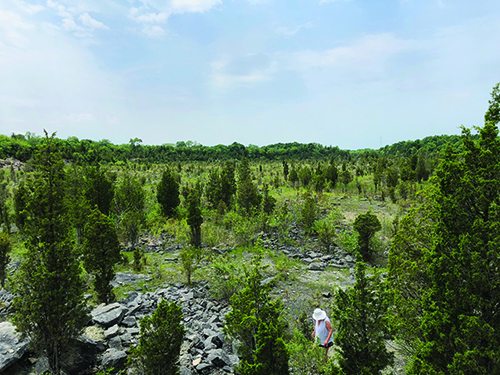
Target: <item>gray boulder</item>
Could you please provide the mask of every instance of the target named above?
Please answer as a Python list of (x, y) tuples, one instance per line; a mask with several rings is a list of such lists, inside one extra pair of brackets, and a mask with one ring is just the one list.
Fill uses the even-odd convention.
[(112, 349), (104, 353), (102, 361), (102, 367), (106, 370), (114, 367), (113, 374), (123, 369), (127, 358), (127, 354), (123, 351), (117, 351)]
[(103, 306), (99, 306), (92, 311), (91, 314), (93, 321), (101, 326), (108, 327), (112, 326), (116, 324), (120, 324), (127, 310), (126, 308), (117, 303), (107, 305)]
[(0, 374), (5, 369), (20, 359), (24, 354), (28, 348), (29, 342), (27, 339), (20, 341), (17, 333), (15, 333), (15, 326), (8, 322), (2, 322), (0, 325)]
[(207, 360), (212, 363), (214, 365), (221, 368), (226, 366), (231, 365), (231, 361), (227, 354), (222, 350), (220, 349), (214, 349), (209, 352)]

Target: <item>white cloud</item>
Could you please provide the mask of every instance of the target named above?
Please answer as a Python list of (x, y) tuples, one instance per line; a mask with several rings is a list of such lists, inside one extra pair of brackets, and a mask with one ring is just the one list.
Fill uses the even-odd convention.
[(83, 29), (77, 25), (73, 19), (71, 18), (64, 18), (62, 21), (63, 27), (65, 30), (70, 31), (82, 31)]
[(109, 27), (105, 25), (105, 24), (94, 19), (87, 13), (83, 13), (85, 14), (80, 15), (79, 19), (82, 23), (84, 25), (92, 29), (109, 29)]
[(166, 34), (165, 30), (161, 27), (157, 25), (152, 26), (146, 25), (142, 30), (143, 34), (150, 38), (163, 38)]
[(173, 13), (198, 12), (204, 12), (209, 10), (215, 6), (222, 3), (222, 0), (171, 0), (171, 6)]
[(160, 23), (166, 21), (170, 14), (166, 12), (162, 12), (158, 13), (148, 13), (137, 16), (136, 19), (137, 21), (149, 23)]
[[(172, 14), (193, 13), (203, 13), (210, 10), (217, 5), (222, 4), (222, 0), (171, 0), (167, 1), (161, 0), (139, 0), (144, 4), (139, 7), (131, 7), (129, 10), (128, 16), (137, 22), (144, 23), (161, 23), (166, 21)], [(161, 34), (160, 28), (145, 28), (142, 33), (150, 36), (150, 34)]]
[(312, 28), (313, 26), (312, 22), (307, 22), (307, 23), (294, 27), (295, 28), (280, 27), (276, 29), (276, 33), (282, 35), (286, 37), (289, 37), (297, 34), (300, 30), (305, 29)]

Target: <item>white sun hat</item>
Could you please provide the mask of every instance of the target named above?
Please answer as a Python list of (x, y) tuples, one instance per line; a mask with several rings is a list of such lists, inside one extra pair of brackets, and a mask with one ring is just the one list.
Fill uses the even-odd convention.
[(318, 308), (314, 310), (313, 317), (314, 320), (321, 320), (326, 318), (326, 312), (319, 308)]

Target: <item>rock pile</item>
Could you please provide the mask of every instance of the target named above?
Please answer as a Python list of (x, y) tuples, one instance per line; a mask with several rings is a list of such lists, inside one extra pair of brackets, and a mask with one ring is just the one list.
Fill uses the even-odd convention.
[[(180, 362), (182, 375), (207, 374), (233, 374), (234, 365), (239, 362), (231, 345), (226, 341), (222, 330), (225, 316), (229, 311), (230, 307), (209, 298), (208, 283), (201, 283), (192, 289), (179, 282), (171, 286), (151, 292), (129, 292), (126, 298), (111, 304), (98, 306), (91, 311), (85, 333), (73, 345), (76, 349), (68, 361), (71, 365), (64, 368), (66, 374), (93, 374), (114, 366), (114, 373), (124, 368), (130, 346), (139, 344), (140, 332), (140, 319), (153, 313), (162, 299), (178, 302), (183, 312), (183, 323), (186, 328), (186, 333), (181, 350)], [(39, 373), (47, 370), (47, 361), (39, 358), (30, 368), (25, 361), (20, 361), (21, 370), (12, 364), (25, 354), (28, 342), (23, 342), (22, 350), (15, 350), (11, 360), (5, 364), (5, 368), (9, 367), (9, 374), (29, 373), (35, 371)], [(12, 342), (18, 339), (16, 335), (3, 337), (0, 332), (0, 351), (5, 347), (13, 351)], [(7, 326), (13, 331), (11, 323), (0, 323)]]

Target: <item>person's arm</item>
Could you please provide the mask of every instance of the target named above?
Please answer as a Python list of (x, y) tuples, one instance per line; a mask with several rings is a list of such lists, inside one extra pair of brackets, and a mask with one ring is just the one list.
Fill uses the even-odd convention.
[(312, 338), (316, 337), (315, 336), (316, 327), (315, 327), (312, 334)]
[(326, 321), (325, 323), (325, 327), (327, 328), (329, 332), (327, 337), (324, 343), (325, 346), (329, 344), (328, 343), (333, 333), (333, 331), (331, 325), (329, 321)]

